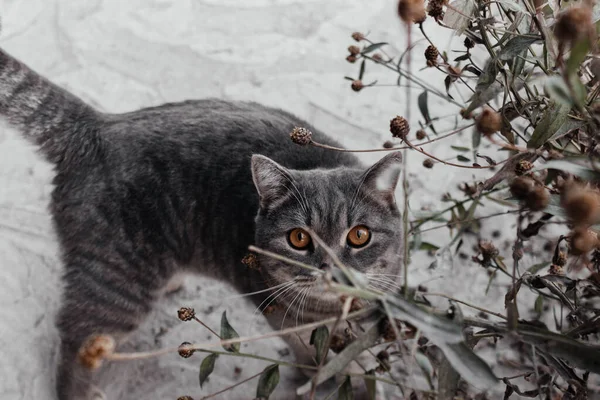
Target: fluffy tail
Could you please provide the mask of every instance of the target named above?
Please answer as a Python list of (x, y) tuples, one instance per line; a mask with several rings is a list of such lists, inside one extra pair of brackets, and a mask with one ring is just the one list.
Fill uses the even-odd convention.
[(96, 155), (100, 146), (100, 140), (97, 131), (101, 114), (75, 96), (53, 84), (5, 52), (0, 48), (0, 114), (12, 125), (23, 133), (26, 138), (39, 146), (44, 156), (51, 162), (59, 166), (64, 166), (82, 161)]

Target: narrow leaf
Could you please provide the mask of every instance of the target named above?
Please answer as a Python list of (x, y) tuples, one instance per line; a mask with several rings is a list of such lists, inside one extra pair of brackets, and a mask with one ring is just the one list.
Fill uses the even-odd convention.
[(341, 371), (362, 352), (371, 347), (378, 341), (380, 335), (379, 330), (378, 323), (375, 323), (361, 336), (357, 338), (341, 352), (333, 358), (324, 366), (320, 370), (316, 376), (301, 386), (296, 391), (297, 395), (301, 396), (309, 392), (311, 389), (313, 382), (317, 385), (321, 384)]
[(218, 354), (210, 354), (204, 358), (200, 366), (199, 377), (199, 383), (201, 388), (214, 369), (216, 359), (218, 358)]
[(562, 77), (558, 76), (553, 76), (548, 78), (547, 77), (544, 87), (550, 98), (557, 101), (565, 106), (572, 106), (574, 102), (568, 87)]
[(458, 156), (457, 154), (457, 160), (463, 162), (468, 162), (472, 161), (468, 158), (464, 156), (459, 154)]
[(437, 134), (434, 127), (431, 123), (431, 119), (430, 114), (428, 108), (428, 93), (427, 91), (423, 91), (418, 97), (418, 107), (426, 122), (431, 128), (432, 131), (436, 134)]
[(376, 385), (377, 381), (374, 379), (367, 378), (371, 376), (375, 378), (375, 372), (374, 370), (370, 370), (364, 375), (368, 376), (364, 378), (364, 382), (367, 390), (367, 400), (376, 400)]
[(543, 40), (538, 36), (516, 36), (508, 41), (501, 49), (497, 54), (497, 59), (503, 61), (507, 61), (512, 59), (526, 50), (534, 43)]
[(375, 43), (368, 46), (362, 50), (362, 54), (367, 54), (376, 50), (383, 46), (389, 44), (385, 42), (378, 42), (380, 43)]
[(464, 147), (452, 145), (450, 147), (455, 150), (457, 151), (464, 152), (468, 152), (471, 150), (467, 147)]
[(358, 80), (362, 80), (364, 75), (365, 69), (365, 65), (366, 59), (362, 59), (364, 60), (361, 62), (359, 74)]
[(530, 139), (527, 144), (527, 148), (536, 148), (541, 146), (547, 142), (559, 129), (566, 121), (570, 110), (570, 106), (568, 106), (554, 102), (552, 102), (545, 111), (541, 121), (538, 124), (534, 130)]
[[(226, 340), (239, 338), (239, 335), (229, 323), (226, 316), (226, 311), (224, 311), (222, 315), (221, 322), (221, 330), (220, 335), (222, 340)], [(234, 344), (223, 346), (224, 349), (229, 352), (239, 352), (240, 348), (240, 343), (234, 343)]]
[(570, 56), (566, 64), (566, 74), (569, 78), (574, 75), (582, 64), (590, 49), (590, 44), (589, 40), (584, 38), (575, 42), (573, 48), (571, 49)]
[(446, 358), (450, 363), (456, 372), (466, 381), (477, 389), (482, 390), (487, 390), (494, 387), (499, 381), (486, 363), (471, 350), (465, 342), (455, 344), (449, 344), (440, 346)]
[(279, 372), (279, 364), (274, 364), (265, 368), (260, 376), (257, 388), (257, 393), (256, 397), (263, 399), (268, 399), (275, 389), (279, 382), (280, 377)]
[(350, 377), (347, 377), (340, 388), (338, 392), (338, 396), (337, 399), (340, 400), (353, 400), (354, 396)]
[(548, 169), (554, 169), (559, 170), (570, 173), (588, 181), (591, 181), (600, 179), (600, 173), (596, 172), (591, 166), (585, 165), (581, 165), (581, 161), (585, 162), (588, 160), (573, 158), (570, 159), (566, 158), (565, 159), (553, 160), (547, 162), (539, 167), (535, 169), (535, 171), (539, 170)]
[(327, 326), (321, 326), (312, 331), (310, 341), (310, 345), (314, 346), (316, 350), (316, 361), (320, 364), (323, 359), (327, 354), (328, 350), (327, 346), (329, 337), (329, 332)]

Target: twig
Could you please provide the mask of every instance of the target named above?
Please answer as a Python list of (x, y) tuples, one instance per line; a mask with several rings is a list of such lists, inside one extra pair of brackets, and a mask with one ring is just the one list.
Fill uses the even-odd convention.
[(260, 376), (262, 373), (262, 371), (252, 376), (230, 386), (222, 390), (206, 396), (203, 397), (199, 400), (204, 400), (209, 399), (226, 392), (253, 379)]

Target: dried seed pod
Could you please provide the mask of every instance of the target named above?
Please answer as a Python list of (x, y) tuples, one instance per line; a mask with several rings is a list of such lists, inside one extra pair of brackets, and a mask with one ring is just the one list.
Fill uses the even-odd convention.
[(426, 136), (427, 136), (425, 131), (421, 129), (420, 129), (416, 132), (416, 136), (417, 140), (422, 140), (426, 138)]
[(359, 32), (353, 32), (351, 36), (355, 41), (359, 42), (365, 39), (365, 37), (363, 33)]
[(515, 167), (515, 173), (518, 175), (523, 175), (532, 169), (533, 169), (534, 164), (529, 161), (525, 160), (520, 160)]
[(423, 165), (424, 167), (429, 169), (433, 168), (434, 164), (434, 161), (430, 158), (428, 158), (423, 161)]
[(475, 42), (471, 39), (468, 37), (466, 37), (464, 41), (464, 45), (467, 49), (471, 49), (475, 47)]
[(390, 131), (393, 137), (400, 138), (405, 138), (408, 134), (410, 128), (408, 122), (405, 118), (400, 116), (397, 116), (390, 121)]
[(428, 4), (427, 9), (428, 15), (435, 19), (437, 21), (442, 20), (444, 15), (444, 11), (443, 7), (445, 3), (445, 1), (441, 0), (430, 0)]
[(185, 307), (181, 307), (178, 311), (178, 318), (182, 321), (189, 321), (195, 318), (195, 311), (193, 308)]
[(426, 49), (424, 53), (426, 60), (430, 62), (434, 65), (438, 64), (437, 63), (437, 59), (439, 55), (439, 51), (438, 50), (435, 46), (431, 45), (429, 45)]
[(600, 222), (600, 193), (596, 190), (586, 188), (576, 184), (568, 184), (561, 191), (561, 205), (565, 211), (569, 219), (577, 226), (589, 226), (594, 224)]
[(592, 20), (592, 13), (590, 7), (584, 5), (582, 6), (572, 7), (560, 13), (553, 28), (554, 29), (554, 33), (560, 45), (565, 46), (570, 45), (590, 34), (595, 29)]
[(360, 49), (359, 47), (355, 45), (352, 45), (348, 47), (348, 50), (351, 55), (356, 55), (360, 53)]
[(535, 185), (535, 181), (528, 177), (515, 177), (510, 184), (509, 188), (512, 195), (519, 200), (525, 200), (534, 189)]
[(488, 136), (493, 134), (501, 130), (502, 126), (502, 116), (488, 107), (485, 107), (481, 113), (478, 117), (476, 121), (476, 127), (481, 134)]
[(249, 268), (255, 270), (260, 270), (260, 265), (258, 259), (258, 258), (255, 254), (251, 253), (249, 253), (240, 261), (244, 264)]
[(557, 255), (554, 257), (553, 258), (552, 263), (556, 265), (561, 267), (565, 265), (567, 260), (567, 255), (563, 251), (559, 251)]
[(305, 128), (299, 127), (295, 127), (290, 134), (290, 137), (292, 141), (296, 144), (301, 145), (307, 145), (311, 143), (312, 141), (312, 132), (309, 130)]
[(114, 353), (116, 346), (115, 340), (111, 336), (105, 335), (94, 335), (86, 340), (79, 350), (78, 355), (78, 362), (85, 367), (89, 369), (95, 369), (99, 368), (106, 357)]
[(525, 204), (530, 210), (535, 211), (541, 211), (545, 209), (549, 203), (550, 195), (548, 191), (545, 187), (537, 185), (534, 188), (532, 192), (527, 196), (525, 200)]
[(484, 262), (488, 262), (499, 255), (499, 251), (494, 244), (490, 241), (481, 241), (478, 243), (478, 247), (482, 255)]
[(421, 21), (425, 19), (425, 8), (423, 0), (399, 0), (397, 11), (400, 18), (404, 23), (412, 23), (416, 21)]
[(390, 149), (394, 147), (394, 146), (393, 142), (389, 141), (387, 141), (383, 143), (383, 148), (388, 149)]
[(374, 54), (373, 54), (372, 58), (374, 61), (381, 62), (383, 61), (383, 58), (381, 54), (380, 53), (376, 53)]
[(364, 87), (364, 86), (361, 80), (355, 80), (351, 83), (351, 87), (353, 91), (357, 92), (363, 89)]
[(589, 229), (578, 229), (573, 232), (570, 241), (570, 253), (574, 255), (580, 255), (585, 254), (598, 247), (598, 236), (596, 232)]
[(349, 55), (346, 57), (346, 61), (350, 63), (355, 63), (357, 61), (357, 57), (354, 55)]
[(188, 358), (192, 356), (194, 354), (195, 350), (191, 348), (188, 347), (192, 346), (192, 344), (188, 342), (183, 342), (178, 348), (178, 354), (183, 358)]

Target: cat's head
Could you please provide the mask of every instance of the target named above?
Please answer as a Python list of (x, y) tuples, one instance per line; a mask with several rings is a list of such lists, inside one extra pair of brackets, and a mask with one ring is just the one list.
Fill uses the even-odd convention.
[[(309, 232), (314, 232), (331, 250), (336, 257), (346, 266), (367, 274), (372, 285), (380, 289), (390, 289), (397, 285), (397, 276), (400, 270), (403, 250), (402, 221), (394, 196), (401, 169), (401, 155), (397, 152), (388, 155), (366, 170), (345, 167), (329, 170), (316, 169), (303, 171), (287, 169), (266, 157), (258, 155), (252, 156), (252, 175), (260, 200), (260, 206), (256, 221), (256, 245), (261, 248), (322, 270), (336, 268), (333, 259)], [(337, 295), (325, 290), (323, 274), (265, 256), (259, 256), (261, 271), (268, 285), (274, 289), (272, 297), (277, 297), (276, 302), (293, 311), (301, 311), (304, 316), (316, 316), (340, 312), (341, 303)]]

